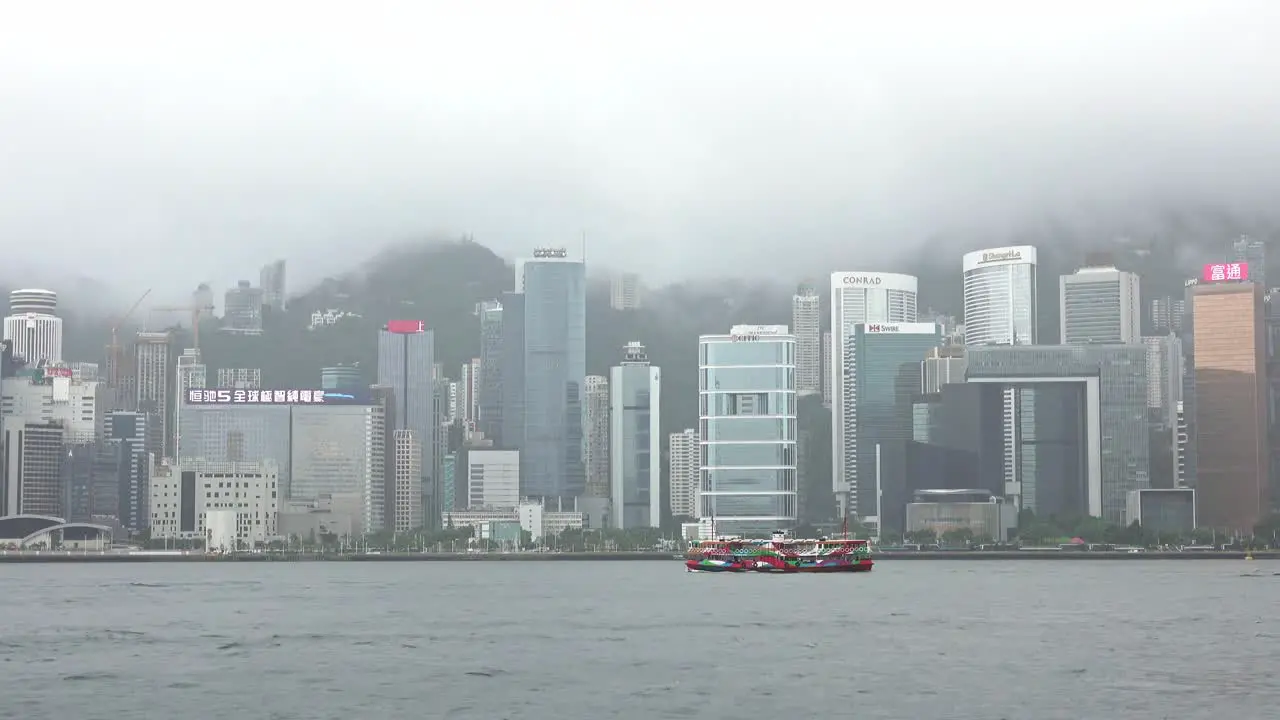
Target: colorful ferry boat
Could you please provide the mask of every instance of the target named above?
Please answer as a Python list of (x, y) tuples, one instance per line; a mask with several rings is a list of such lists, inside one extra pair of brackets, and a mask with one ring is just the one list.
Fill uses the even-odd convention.
[(780, 573), (867, 572), (875, 565), (870, 556), (870, 548), (868, 540), (823, 538), (813, 539), (798, 539), (786, 538), (784, 533), (776, 532), (770, 540), (753, 540), (738, 538), (725, 538), (703, 541), (691, 547), (686, 557), (686, 569), (690, 572), (755, 572)]

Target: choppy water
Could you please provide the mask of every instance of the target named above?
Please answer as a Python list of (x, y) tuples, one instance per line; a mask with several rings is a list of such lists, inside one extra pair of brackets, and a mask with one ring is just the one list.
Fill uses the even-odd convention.
[(365, 563), (0, 565), (0, 718), (261, 718), (305, 720), (379, 718), (634, 718), (903, 719), (1272, 718), (1279, 707), (1280, 563), (1232, 561), (990, 562), (887, 562), (868, 575), (830, 576), (686, 575), (678, 563)]

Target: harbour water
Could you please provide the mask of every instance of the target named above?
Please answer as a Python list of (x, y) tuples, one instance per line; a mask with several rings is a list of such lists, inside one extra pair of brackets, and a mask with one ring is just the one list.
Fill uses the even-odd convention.
[(903, 719), (1268, 718), (1280, 704), (1273, 659), (1280, 650), (1280, 563), (1135, 561), (1118, 563), (884, 562), (870, 575), (690, 575), (670, 561), (542, 563), (245, 563), (50, 565), (0, 565), (5, 610), (0, 615), (0, 718), (42, 716), (102, 720), (130, 717), (321, 719), (384, 718), (522, 719), (813, 718)]

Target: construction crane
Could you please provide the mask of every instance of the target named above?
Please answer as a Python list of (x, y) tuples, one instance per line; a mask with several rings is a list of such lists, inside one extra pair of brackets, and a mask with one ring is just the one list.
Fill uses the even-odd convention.
[(107, 356), (111, 366), (109, 370), (109, 377), (112, 387), (118, 386), (120, 378), (120, 367), (122, 360), (122, 349), (118, 341), (118, 330), (121, 325), (128, 320), (137, 309), (145, 298), (150, 294), (151, 289), (147, 289), (132, 305), (129, 309), (114, 320), (110, 332), (110, 344), (107, 349)]
[(184, 306), (158, 307), (148, 309), (149, 313), (162, 312), (180, 312), (189, 313), (190, 317), (193, 335), (193, 346), (198, 351), (200, 347), (199, 321), (202, 314), (211, 314), (215, 308), (211, 305), (201, 305), (193, 303), (192, 305)]

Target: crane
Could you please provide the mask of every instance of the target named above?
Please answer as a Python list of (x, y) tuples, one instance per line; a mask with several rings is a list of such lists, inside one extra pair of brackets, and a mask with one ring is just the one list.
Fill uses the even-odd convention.
[(121, 347), (118, 341), (118, 330), (121, 325), (130, 318), (151, 291), (150, 287), (135, 301), (129, 309), (114, 320), (110, 332), (110, 344), (107, 349), (107, 357), (110, 364), (109, 373), (109, 379), (113, 387), (118, 386), (120, 378), (120, 366), (122, 359)]
[(157, 307), (148, 309), (150, 313), (161, 312), (184, 312), (190, 314), (193, 337), (193, 346), (198, 351), (200, 347), (199, 323), (201, 315), (213, 312), (214, 308), (212, 305), (201, 305), (193, 302), (191, 305), (183, 306), (177, 306)]

